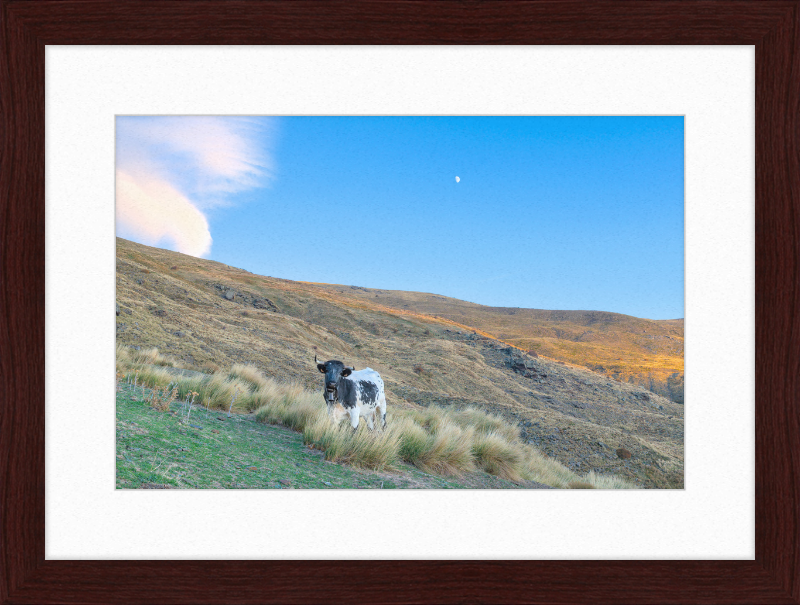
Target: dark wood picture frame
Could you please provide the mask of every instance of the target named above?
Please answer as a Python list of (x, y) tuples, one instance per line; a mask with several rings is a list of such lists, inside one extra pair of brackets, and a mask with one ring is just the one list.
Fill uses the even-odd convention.
[[(2, 1), (0, 76), (3, 140), (0, 161), (0, 389), (0, 603), (256, 603), (365, 602), (706, 603), (800, 603), (800, 508), (800, 280), (800, 5), (795, 1), (478, 2), (362, 1), (303, 2), (50, 0)], [(444, 44), (640, 44), (755, 45), (756, 65), (756, 552), (754, 561), (378, 561), (352, 561), (45, 561), (44, 476), (45, 292), (44, 49), (47, 44)]]

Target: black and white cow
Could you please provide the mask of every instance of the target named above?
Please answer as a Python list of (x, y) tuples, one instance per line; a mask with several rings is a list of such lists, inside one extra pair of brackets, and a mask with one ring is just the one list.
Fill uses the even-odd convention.
[(325, 375), (324, 388), (324, 395), (329, 415), (337, 425), (345, 415), (349, 415), (351, 426), (356, 429), (362, 416), (366, 418), (367, 424), (370, 430), (375, 429), (375, 415), (379, 412), (381, 428), (386, 428), (386, 403), (383, 380), (378, 372), (369, 368), (357, 371), (352, 367), (346, 367), (341, 361), (333, 360), (318, 364), (315, 355), (318, 370)]

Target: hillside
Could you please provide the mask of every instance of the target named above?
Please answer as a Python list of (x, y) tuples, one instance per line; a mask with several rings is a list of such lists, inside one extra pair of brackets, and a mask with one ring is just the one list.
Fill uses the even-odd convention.
[(433, 294), (383, 290), (346, 286), (313, 284), (319, 291), (350, 299), (379, 304), (384, 307), (446, 319), (474, 328), (526, 351), (532, 351), (539, 355), (585, 367), (613, 379), (639, 385), (679, 403), (683, 403), (683, 319), (665, 320), (649, 320), (615, 313), (592, 311), (559, 311), (485, 306)]
[[(521, 309), (492, 320), (489, 308), (432, 295), (305, 283), (255, 275), (223, 264), (117, 239), (117, 342), (140, 347), (155, 347), (181, 361), (187, 368), (211, 370), (238, 362), (253, 364), (269, 376), (316, 389), (322, 384), (313, 362), (314, 354), (324, 359), (337, 358), (360, 369), (369, 366), (381, 372), (385, 380), (391, 418), (391, 406), (477, 406), (498, 413), (519, 426), (524, 439), (577, 472), (607, 472), (626, 477), (645, 487), (683, 487), (683, 406), (639, 386), (608, 379), (600, 374), (543, 356), (536, 358), (508, 345), (519, 343), (551, 357), (542, 347), (533, 346), (523, 338), (533, 338), (506, 318), (528, 317)], [(660, 327), (668, 332), (634, 332), (631, 342), (662, 342), (647, 337), (658, 334), (682, 339), (682, 322), (653, 322), (600, 313)], [(618, 333), (613, 320), (602, 318), (589, 325), (594, 334)], [(611, 351), (612, 337), (600, 337), (564, 342), (591, 343)], [(614, 451), (623, 447), (633, 455), (622, 461)], [(449, 310), (436, 304), (437, 297), (454, 306)], [(573, 312), (563, 312), (577, 325)]]

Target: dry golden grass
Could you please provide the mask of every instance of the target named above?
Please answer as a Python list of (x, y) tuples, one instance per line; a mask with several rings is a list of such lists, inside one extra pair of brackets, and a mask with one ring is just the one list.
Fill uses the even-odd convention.
[(134, 366), (128, 368), (126, 372), (126, 378), (136, 379), (137, 386), (146, 386), (150, 388), (157, 388), (165, 386), (174, 381), (176, 377), (167, 370), (162, 368), (149, 366)]
[(393, 419), (392, 427), (399, 431), (401, 437), (399, 446), (398, 455), (402, 460), (419, 467), (423, 467), (425, 454), (432, 447), (432, 437), (425, 429), (409, 417), (407, 416)]
[(451, 412), (451, 418), (460, 425), (466, 427), (472, 427), (477, 433), (481, 434), (497, 433), (506, 441), (513, 442), (519, 439), (519, 429), (498, 416), (472, 407), (457, 411)]
[(330, 461), (347, 463), (357, 466), (379, 470), (390, 468), (398, 458), (400, 435), (395, 427), (381, 432), (377, 431), (370, 432), (364, 426), (355, 431), (347, 424), (334, 425), (324, 412), (318, 412), (314, 419), (303, 428), (304, 442), (325, 452), (325, 458)]
[(263, 373), (254, 366), (243, 364), (238, 364), (233, 365), (229, 373), (230, 378), (240, 378), (245, 381), (250, 382), (253, 386), (252, 391), (267, 385), (269, 381)]
[(220, 366), (216, 363), (212, 361), (208, 360), (203, 362), (200, 367), (205, 371), (210, 373), (214, 373), (220, 371)]
[(230, 379), (227, 372), (218, 372), (213, 375), (196, 389), (200, 393), (199, 400), (200, 404), (210, 409), (230, 410), (235, 402), (237, 410), (248, 410), (248, 404), (251, 397), (250, 383), (236, 378)]
[(131, 365), (130, 360), (126, 358), (127, 354), (127, 347), (117, 345), (116, 363), (115, 365), (116, 373), (125, 376)]
[(456, 476), (475, 469), (471, 448), (474, 432), (471, 428), (462, 428), (439, 412), (427, 413), (412, 410), (398, 412), (392, 419), (391, 428), (399, 434), (399, 458), (427, 472), (448, 476)]
[(199, 404), (199, 398), (200, 390), (207, 381), (207, 378), (199, 378), (181, 377), (177, 379), (178, 381), (178, 397), (181, 399), (185, 399), (193, 392), (197, 392), (198, 394), (196, 398)]
[(130, 347), (120, 344), (116, 344), (116, 358), (117, 364), (126, 363), (130, 363)]
[(438, 474), (445, 475), (459, 476), (465, 472), (474, 470), (475, 466), (471, 448), (474, 432), (470, 429), (464, 429), (449, 421), (441, 421), (433, 432), (431, 446), (423, 455), (421, 459), (421, 468)]
[(512, 481), (519, 481), (522, 477), (523, 454), (520, 448), (500, 434), (493, 432), (477, 434), (473, 441), (471, 450), (476, 462), (477, 466), (486, 472)]
[(137, 364), (142, 364), (155, 365), (167, 367), (178, 367), (179, 364), (172, 358), (161, 354), (157, 348), (152, 348), (139, 350), (129, 349), (128, 356), (132, 363)]
[(304, 391), (295, 385), (282, 385), (272, 382), (258, 391), (255, 395), (259, 397), (260, 404), (255, 413), (257, 421), (274, 424), (281, 424), (302, 432), (308, 424), (315, 422), (318, 415), (324, 411), (322, 404), (322, 396), (318, 393)]
[(591, 470), (583, 479), (597, 489), (636, 489), (636, 486), (624, 479), (613, 475), (601, 475)]
[(555, 460), (542, 455), (536, 448), (523, 443), (520, 447), (523, 453), (523, 459), (522, 476), (526, 479), (535, 481), (558, 488), (568, 488), (571, 482), (580, 480), (580, 477), (575, 473)]

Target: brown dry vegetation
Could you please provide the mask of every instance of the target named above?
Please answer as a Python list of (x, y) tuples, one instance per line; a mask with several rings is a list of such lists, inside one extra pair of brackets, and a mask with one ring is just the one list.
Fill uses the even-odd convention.
[[(518, 429), (522, 441), (582, 476), (590, 472), (620, 475), (647, 487), (683, 487), (683, 406), (630, 383), (618, 382), (585, 369), (509, 349), (508, 342), (555, 357), (532, 339), (524, 342), (509, 327), (508, 312), (494, 324), (473, 325), (487, 312), (468, 314), (466, 307), (487, 308), (432, 295), (305, 283), (260, 276), (222, 264), (117, 239), (117, 342), (140, 347), (139, 353), (156, 346), (162, 359), (151, 359), (148, 371), (158, 372), (158, 364), (208, 372), (225, 368), (232, 369), (220, 383), (218, 399), (209, 394), (207, 401), (223, 410), (230, 392), (224, 384), (246, 379), (246, 371), (234, 364), (249, 366), (282, 383), (295, 383), (299, 389), (318, 389), (320, 378), (312, 358), (339, 359), (359, 369), (369, 366), (381, 373), (386, 384), (389, 415), (399, 410), (422, 412), (432, 404), (456, 411), (472, 407), (497, 415)], [(592, 325), (595, 333), (633, 331), (632, 342), (649, 341), (648, 334), (635, 332), (637, 322), (667, 326), (682, 343), (682, 322), (651, 322), (629, 318), (615, 322), (600, 317)], [(524, 375), (512, 370), (508, 362), (520, 354), (530, 361), (531, 371)], [(419, 301), (429, 300), (451, 307), (448, 316), (437, 317)], [(637, 361), (645, 368), (659, 355), (678, 356), (678, 348), (658, 351)], [(233, 410), (254, 411), (252, 396), (237, 400)], [(622, 446), (633, 453), (630, 460), (620, 460), (613, 451)], [(613, 342), (583, 339), (613, 350)], [(489, 335), (505, 326), (502, 340)], [(624, 345), (615, 356), (624, 358), (626, 349)], [(554, 339), (580, 344), (582, 340)]]

